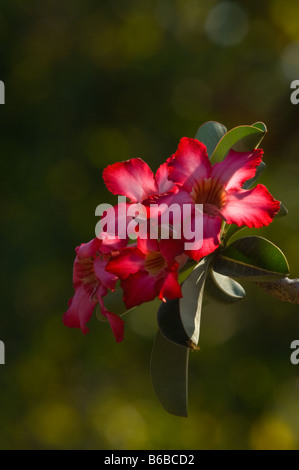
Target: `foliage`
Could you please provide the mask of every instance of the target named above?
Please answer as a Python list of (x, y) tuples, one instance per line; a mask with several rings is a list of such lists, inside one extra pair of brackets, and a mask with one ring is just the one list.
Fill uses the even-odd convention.
[[(154, 388), (158, 398), (165, 409), (179, 416), (187, 416), (187, 410), (188, 396), (186, 391), (188, 387), (188, 356), (186, 349), (198, 350), (202, 306), (205, 295), (206, 278), (209, 278), (208, 291), (207, 295), (209, 300), (226, 304), (241, 300), (245, 295), (244, 289), (233, 278), (262, 282), (283, 278), (289, 275), (289, 268), (287, 260), (281, 250), (268, 240), (262, 237), (254, 236), (242, 237), (230, 243), (230, 226), (226, 227), (224, 222), (221, 246), (213, 253), (201, 259), (192, 271), (182, 283), (182, 299), (168, 301), (159, 308), (158, 315), (159, 330), (153, 349), (151, 367), (151, 372)], [(248, 152), (258, 147), (266, 131), (266, 126), (260, 122), (258, 126), (241, 126), (228, 132), (222, 124), (210, 122), (200, 127), (196, 135), (208, 146), (210, 159), (218, 160), (226, 156), (231, 148), (241, 151)], [(254, 184), (261, 172), (257, 171), (255, 176), (249, 183)]]

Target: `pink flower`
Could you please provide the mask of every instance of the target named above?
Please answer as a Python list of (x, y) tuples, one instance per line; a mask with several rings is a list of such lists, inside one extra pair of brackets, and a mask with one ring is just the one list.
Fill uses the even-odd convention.
[(104, 305), (103, 298), (107, 293), (109, 289), (113, 291), (118, 279), (116, 275), (110, 273), (105, 270), (106, 265), (118, 248), (123, 247), (124, 240), (118, 240), (105, 242), (95, 238), (86, 244), (82, 244), (76, 248), (76, 255), (73, 272), (73, 285), (75, 293), (68, 303), (69, 309), (64, 313), (63, 320), (64, 324), (69, 327), (80, 328), (85, 335), (89, 330), (86, 325), (90, 319), (96, 305), (100, 304), (101, 313), (106, 317), (109, 322), (117, 342), (122, 341), (124, 334), (124, 321), (117, 315), (107, 310)]
[[(133, 219), (132, 214), (138, 210), (138, 204), (142, 204), (143, 209), (142, 214), (138, 216), (137, 220), (141, 223), (148, 234), (149, 239), (151, 229), (159, 231), (161, 215), (158, 208), (161, 195), (170, 195), (178, 190), (177, 186), (168, 178), (168, 166), (173, 157), (170, 157), (159, 167), (155, 176), (148, 165), (141, 158), (135, 158), (122, 162), (116, 163), (105, 168), (103, 172), (103, 179), (109, 191), (118, 196), (125, 196), (131, 201), (127, 203), (127, 209), (131, 206), (133, 210), (130, 217), (127, 217), (127, 225)], [(139, 235), (138, 231), (136, 232), (134, 225), (127, 228), (130, 235), (135, 232)], [(170, 234), (172, 234), (171, 227), (170, 228)], [(170, 217), (170, 226), (172, 221)]]
[(180, 187), (179, 191), (172, 195), (172, 202), (182, 204), (203, 204), (203, 244), (201, 248), (187, 253), (193, 259), (198, 260), (215, 250), (220, 245), (220, 235), (222, 220), (229, 224), (244, 225), (257, 228), (268, 225), (273, 219), (280, 207), (280, 202), (274, 199), (265, 186), (260, 184), (249, 190), (241, 189), (244, 182), (255, 176), (256, 170), (262, 159), (263, 152), (260, 148), (249, 152), (238, 152), (231, 150), (223, 161), (212, 166), (208, 157), (205, 145), (195, 139), (183, 137), (180, 142), (177, 151), (172, 157), (168, 165), (169, 179)]
[(172, 156), (166, 162), (159, 167), (155, 175), (153, 173), (147, 164), (141, 158), (135, 158), (122, 162), (116, 163), (105, 168), (103, 172), (103, 179), (109, 191), (116, 195), (122, 195), (128, 197), (131, 202), (137, 203), (141, 203), (154, 196), (165, 193), (173, 189), (174, 183), (168, 179), (168, 166)]
[(117, 275), (121, 280), (121, 286), (124, 292), (124, 301), (127, 308), (131, 308), (153, 299), (158, 296), (162, 300), (182, 297), (181, 289), (178, 280), (178, 272), (179, 264), (177, 260), (183, 251), (183, 245), (180, 241), (172, 240), (162, 240), (160, 241), (147, 239), (145, 240), (138, 238), (137, 242), (137, 246), (124, 248), (119, 254), (109, 261), (106, 267), (106, 271)]

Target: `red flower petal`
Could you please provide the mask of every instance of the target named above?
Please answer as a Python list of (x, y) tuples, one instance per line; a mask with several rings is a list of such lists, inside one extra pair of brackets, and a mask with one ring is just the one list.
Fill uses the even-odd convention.
[(170, 239), (166, 240), (161, 240), (159, 244), (160, 251), (162, 255), (167, 261), (170, 266), (176, 263), (175, 258), (183, 253), (184, 249), (184, 244), (182, 240), (177, 239)]
[(106, 310), (103, 312), (102, 310), (102, 313), (108, 320), (113, 333), (115, 338), (117, 342), (121, 342), (123, 340), (124, 336), (124, 328), (125, 322), (117, 315), (113, 313)]
[(145, 302), (153, 300), (157, 296), (157, 292), (156, 287), (157, 279), (151, 276), (146, 272), (139, 271), (135, 274), (129, 276), (121, 282), (121, 286), (124, 292), (124, 301), (127, 308), (129, 309), (139, 305)]
[(76, 249), (76, 253), (78, 257), (83, 258), (90, 258), (94, 256), (95, 256), (96, 252), (101, 251), (102, 240), (98, 239), (99, 238), (95, 238), (93, 239), (87, 243), (83, 243), (78, 247)]
[[(116, 206), (112, 207), (105, 211), (101, 217), (102, 229), (103, 231), (101, 233), (97, 233), (97, 237), (102, 241), (101, 248), (101, 252), (105, 253), (109, 253), (112, 251), (116, 251), (122, 248), (127, 245), (128, 236), (127, 232), (127, 228), (129, 223), (133, 218), (127, 215), (127, 211), (130, 204), (123, 202), (119, 202)], [(96, 227), (100, 232), (100, 227)]]
[(265, 186), (261, 184), (250, 190), (241, 190), (228, 192), (226, 196), (226, 205), (221, 211), (229, 224), (235, 224), (239, 226), (244, 225), (253, 228), (259, 228), (267, 225), (271, 223), (274, 217), (279, 210), (280, 206), (280, 202), (274, 199)]
[(181, 184), (186, 191), (191, 191), (194, 184), (204, 178), (210, 178), (211, 166), (205, 145), (198, 141), (199, 140), (183, 137), (180, 142), (177, 150), (172, 160), (169, 164), (169, 177), (173, 182)]
[[(163, 229), (166, 233), (172, 233), (172, 225), (178, 233), (178, 237), (180, 237), (182, 230), (183, 212), (182, 208), (184, 204), (193, 204), (193, 200), (189, 192), (188, 192), (183, 189), (176, 186), (172, 191), (164, 195), (156, 197), (155, 204), (150, 204), (150, 230), (154, 234), (159, 234), (160, 232), (159, 227)], [(178, 213), (178, 220), (174, 214)]]
[(94, 271), (97, 278), (103, 286), (112, 290), (115, 289), (115, 286), (118, 279), (116, 275), (111, 273), (107, 272), (105, 268), (107, 264), (107, 260), (103, 259), (99, 257), (95, 259), (94, 264)]
[(110, 273), (116, 274), (120, 279), (124, 279), (130, 275), (135, 273), (144, 268), (145, 257), (138, 249), (134, 248), (124, 248), (119, 254), (114, 257), (108, 262), (106, 266), (106, 270)]
[(146, 255), (151, 252), (156, 251), (158, 252), (159, 250), (159, 244), (157, 239), (149, 239), (151, 238), (144, 239), (138, 238), (137, 241), (137, 246), (140, 251), (145, 255)]
[(82, 243), (81, 245), (76, 248), (76, 253), (79, 258), (91, 258), (95, 257), (97, 253), (110, 253), (113, 251), (117, 251), (126, 246), (128, 240), (115, 237), (116, 238), (111, 238), (102, 240), (97, 237), (86, 243)]
[(179, 283), (178, 282), (178, 276), (177, 272), (171, 272), (167, 273), (167, 274), (163, 281), (159, 294), (159, 299), (163, 300), (168, 299), (170, 299), (181, 298), (182, 296), (181, 288)]
[(215, 251), (219, 247), (220, 241), (220, 236), (221, 226), (222, 222), (220, 218), (208, 216), (207, 214), (203, 214), (203, 242), (202, 247), (196, 250), (186, 250), (186, 253), (193, 259), (197, 261), (203, 257)]
[(124, 336), (124, 328), (125, 322), (117, 315), (107, 310), (104, 304), (103, 297), (104, 296), (105, 296), (107, 292), (103, 287), (104, 286), (99, 286), (98, 290), (97, 291), (97, 295), (100, 306), (101, 314), (105, 317), (106, 317), (109, 322), (111, 328), (115, 338), (117, 342), (121, 342), (123, 340)]
[(220, 183), (225, 185), (226, 190), (235, 189), (241, 189), (242, 185), (249, 179), (254, 177), (256, 173), (256, 168), (261, 162), (263, 154), (262, 149), (257, 149), (250, 152), (236, 152), (231, 149), (226, 158), (222, 161), (213, 165), (211, 174), (212, 178), (218, 179)]
[(154, 176), (148, 165), (140, 158), (135, 158), (133, 159), (111, 165), (105, 168), (103, 172), (103, 178), (108, 190), (117, 195), (123, 195), (129, 198), (133, 202), (141, 202), (151, 196), (158, 193), (158, 188)]
[(171, 157), (166, 160), (166, 162), (161, 165), (158, 169), (155, 176), (158, 188), (158, 193), (161, 194), (165, 193), (169, 191), (173, 188), (174, 184), (173, 182), (168, 179), (169, 173), (169, 164), (173, 158), (174, 157)]
[(63, 318), (63, 322), (66, 326), (70, 327), (81, 328), (83, 334), (87, 334), (89, 330), (86, 326), (92, 315), (95, 306), (97, 302), (96, 298), (91, 298), (91, 292), (82, 285), (80, 285), (75, 287), (75, 294), (69, 302), (69, 306), (68, 310), (64, 313)]

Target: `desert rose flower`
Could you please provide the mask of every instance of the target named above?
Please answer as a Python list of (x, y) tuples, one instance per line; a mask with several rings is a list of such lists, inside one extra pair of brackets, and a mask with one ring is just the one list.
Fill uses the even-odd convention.
[(179, 186), (179, 191), (171, 196), (171, 203), (188, 204), (203, 204), (203, 244), (200, 249), (187, 252), (190, 257), (197, 260), (216, 250), (220, 243), (220, 236), (222, 221), (240, 226), (244, 225), (253, 228), (258, 228), (269, 225), (280, 208), (280, 202), (274, 199), (265, 186), (260, 184), (249, 190), (242, 189), (244, 182), (254, 177), (257, 166), (261, 163), (263, 152), (260, 148), (247, 152), (237, 152), (231, 149), (223, 161), (211, 165), (205, 145), (195, 139), (184, 137), (180, 142), (177, 150), (169, 162), (168, 168), (170, 180)]
[(107, 242), (95, 238), (88, 243), (82, 244), (76, 248), (76, 256), (73, 269), (73, 286), (75, 291), (74, 295), (70, 300), (68, 310), (64, 313), (63, 320), (64, 324), (69, 327), (80, 328), (85, 335), (89, 330), (86, 324), (88, 323), (97, 304), (99, 303), (102, 315), (106, 317), (109, 322), (114, 335), (117, 342), (122, 341), (124, 334), (124, 321), (117, 315), (108, 311), (105, 307), (103, 299), (109, 290), (114, 291), (117, 280), (117, 276), (106, 271), (105, 267), (115, 252), (127, 242), (123, 240), (110, 240)]
[[(154, 174), (148, 165), (140, 158), (135, 158), (125, 161), (116, 163), (105, 168), (102, 176), (108, 190), (114, 194), (120, 196), (125, 196), (129, 201), (127, 204), (127, 209), (131, 206), (130, 216), (127, 220), (128, 224), (132, 215), (136, 222), (140, 222), (148, 233), (147, 237), (152, 238), (149, 233), (153, 228), (159, 232), (161, 213), (158, 208), (160, 197), (164, 195), (169, 195), (178, 190), (176, 184), (168, 179), (168, 166), (173, 157), (171, 156), (162, 164)], [(134, 231), (134, 225), (128, 228), (128, 233), (131, 235)], [(138, 210), (138, 205), (142, 205), (142, 209), (141, 214)], [(170, 234), (172, 234), (171, 217), (169, 226), (170, 230)], [(164, 206), (163, 212), (167, 211)]]
[(136, 246), (131, 247), (127, 247), (121, 250), (119, 254), (111, 259), (106, 266), (106, 271), (117, 276), (121, 281), (121, 286), (124, 292), (124, 300), (125, 304), (128, 309), (158, 297), (162, 300), (169, 299), (178, 298), (182, 296), (181, 290), (178, 280), (178, 273), (179, 263), (183, 249), (183, 245), (181, 241), (171, 239), (158, 241), (159, 240), (142, 239), (138, 238)]

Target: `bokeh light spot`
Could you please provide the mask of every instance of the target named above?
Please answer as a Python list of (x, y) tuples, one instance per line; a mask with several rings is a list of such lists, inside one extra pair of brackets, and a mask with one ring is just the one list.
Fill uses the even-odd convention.
[(292, 42), (287, 45), (284, 49), (281, 55), (281, 65), (283, 74), (287, 80), (294, 80), (299, 78), (299, 41), (295, 41), (297, 42)]
[(76, 411), (71, 407), (64, 403), (58, 403), (50, 402), (39, 404), (35, 409), (34, 407), (28, 417), (27, 424), (29, 427), (33, 438), (43, 447), (52, 447), (60, 449), (71, 446), (71, 449), (76, 442), (80, 433), (80, 431), (76, 425), (78, 418)]
[(240, 43), (246, 35), (249, 29), (249, 25), (247, 12), (241, 6), (233, 2), (225, 1), (220, 3), (211, 10), (208, 15), (205, 24), (205, 30), (209, 38), (212, 42), (222, 46), (231, 46)]
[(269, 4), (271, 15), (275, 23), (288, 35), (291, 40), (299, 40), (298, 15), (298, 9), (299, 5), (297, 0), (288, 0), (287, 2), (283, 2), (280, 0), (272, 0)]
[(253, 425), (250, 434), (250, 442), (252, 450), (295, 450), (295, 442), (291, 430), (285, 422), (279, 418), (272, 416), (268, 416), (270, 417), (265, 417)]

